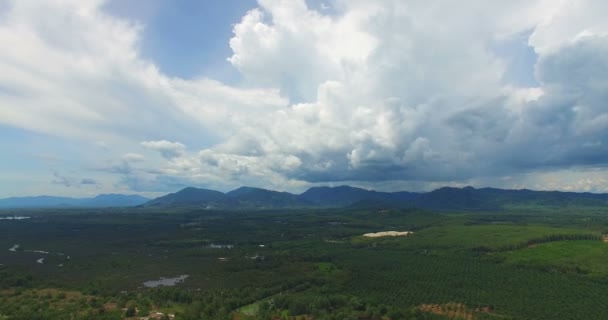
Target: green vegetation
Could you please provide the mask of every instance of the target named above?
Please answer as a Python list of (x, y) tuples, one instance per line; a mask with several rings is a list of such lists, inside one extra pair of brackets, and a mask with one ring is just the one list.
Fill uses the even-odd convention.
[[(0, 319), (135, 319), (140, 317), (188, 319), (383, 319), (608, 319), (603, 297), (608, 288), (608, 244), (601, 240), (608, 227), (608, 215), (600, 208), (567, 208), (547, 210), (534, 207), (501, 212), (435, 213), (411, 209), (322, 209), (231, 211), (150, 208), (102, 210), (20, 210), (19, 215), (33, 217), (25, 220), (0, 220)], [(143, 282), (189, 275), (173, 287), (146, 288)], [(409, 236), (372, 238), (362, 237), (365, 232), (391, 231), (414, 231)]]
[[(394, 244), (403, 248), (432, 250), (443, 249), (459, 249), (489, 252), (494, 251), (506, 251), (526, 247), (532, 244), (570, 239), (585, 240), (598, 240), (602, 237), (599, 233), (581, 229), (547, 227), (532, 225), (474, 225), (472, 226), (452, 226), (432, 227), (420, 231), (411, 236), (400, 238), (381, 239), (381, 243), (387, 245)], [(358, 243), (378, 242), (378, 240), (362, 237), (356, 237), (353, 242)]]
[(551, 272), (571, 272), (593, 276), (598, 278), (602, 278), (608, 276), (608, 243), (597, 241), (561, 241), (559, 242), (546, 243), (521, 250), (507, 252), (502, 255), (505, 258), (507, 263), (523, 267), (532, 267)]

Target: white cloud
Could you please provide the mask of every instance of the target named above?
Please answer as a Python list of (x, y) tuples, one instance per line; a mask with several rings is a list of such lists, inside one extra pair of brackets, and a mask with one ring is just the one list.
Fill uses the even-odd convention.
[[(255, 9), (247, 13), (239, 24), (234, 26), (234, 36), (229, 42), (234, 53), (228, 60), (252, 83), (269, 85), (281, 88), (282, 92), (297, 100), (309, 101), (314, 99), (319, 85), (328, 80), (341, 80), (349, 69), (355, 71), (365, 60), (376, 45), (375, 38), (363, 31), (366, 18), (364, 12), (351, 12), (342, 19), (336, 20), (307, 8), (304, 0), (288, 1), (260, 0), (260, 9)], [(272, 20), (272, 24), (265, 23)]]
[(605, 18), (604, 12), (608, 11), (608, 2), (600, 0), (587, 0), (569, 1), (562, 0), (554, 2), (552, 5), (547, 6), (549, 13), (545, 19), (535, 27), (534, 31), (530, 37), (529, 42), (539, 54), (546, 54), (555, 52), (577, 40), (590, 36), (597, 35), (608, 35), (608, 22)]
[(133, 163), (136, 162), (141, 162), (145, 161), (145, 157), (143, 155), (135, 153), (127, 153), (122, 156), (122, 159), (126, 161), (127, 162)]
[[(523, 0), (496, 2), (477, 0), (465, 1), (335, 0), (330, 13), (309, 9), (304, 0), (259, 0), (259, 8), (249, 11), (234, 27), (229, 61), (246, 79), (240, 88), (202, 77), (191, 81), (167, 76), (138, 52), (142, 26), (110, 16), (101, 10), (102, 1), (11, 1), (0, 27), (0, 123), (76, 140), (101, 141), (111, 164), (105, 172), (121, 175), (120, 185), (137, 190), (153, 191), (191, 184), (222, 188), (244, 184), (289, 189), (316, 183), (347, 181), (362, 185), (386, 183), (419, 187), (480, 181), (500, 184), (502, 176), (545, 174), (549, 169), (564, 176), (563, 170), (604, 166), (608, 151), (605, 137), (608, 133), (608, 25), (602, 13), (608, 11), (604, 1)], [(535, 74), (540, 86), (522, 89), (504, 79), (509, 64), (492, 48), (524, 33), (531, 34), (528, 43), (538, 55)], [(138, 147), (159, 151), (164, 160), (152, 159)]]
[[(287, 153), (302, 159), (302, 164), (285, 174), (310, 181), (405, 179), (447, 181), (487, 176), (495, 176), (547, 166), (570, 167), (603, 162), (597, 156), (607, 154), (605, 149), (582, 154), (574, 147), (583, 144), (582, 133), (589, 132), (584, 141), (600, 137), (605, 133), (603, 99), (608, 76), (603, 67), (605, 56), (601, 38), (585, 50), (584, 44), (603, 29), (605, 19), (600, 17), (601, 1), (591, 1), (577, 5), (574, 14), (567, 3), (548, 1), (516, 1), (498, 4), (482, 1), (429, 3), (416, 1), (337, 1), (340, 14), (329, 17), (307, 8), (303, 1), (260, 1), (260, 9), (249, 12), (236, 27), (231, 43), (234, 53), (230, 60), (247, 78), (266, 80), (291, 96), (302, 97), (307, 101), (268, 116), (266, 124), (252, 123), (229, 141), (231, 146), (254, 146), (258, 161), (264, 162), (266, 154)], [(492, 44), (533, 29), (530, 43), (539, 55), (537, 76), (542, 85), (538, 88), (516, 88), (502, 80), (507, 64), (491, 49)], [(562, 24), (578, 32), (559, 36)], [(573, 14), (583, 17), (578, 23), (569, 24), (568, 19)], [(555, 117), (560, 108), (577, 114)], [(236, 158), (245, 148), (235, 147), (232, 151)], [(549, 46), (562, 48), (558, 51), (544, 49)]]
[(172, 142), (164, 140), (158, 141), (145, 141), (140, 144), (146, 148), (155, 150), (161, 153), (163, 157), (169, 160), (180, 157), (185, 153), (186, 147), (184, 144), (177, 142)]
[[(249, 112), (267, 107), (285, 106), (285, 102), (275, 91), (260, 89), (244, 90), (229, 87), (213, 80), (203, 79), (192, 81), (170, 78), (161, 73), (154, 64), (141, 58), (138, 51), (142, 26), (110, 16), (101, 10), (104, 1), (24, 1), (10, 1), (6, 17), (0, 24), (0, 41), (3, 49), (0, 53), (0, 123), (64, 137), (100, 141), (111, 144), (129, 139), (131, 143), (147, 139), (161, 132), (163, 136), (174, 138), (188, 137), (193, 132), (210, 132), (218, 129), (218, 134), (225, 133), (225, 123), (242, 110)], [(207, 134), (208, 145), (214, 142), (215, 135)]]

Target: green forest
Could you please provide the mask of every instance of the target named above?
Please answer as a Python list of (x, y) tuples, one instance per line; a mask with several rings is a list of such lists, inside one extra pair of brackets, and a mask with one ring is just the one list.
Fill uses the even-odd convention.
[[(207, 211), (203, 210), (146, 208), (117, 209), (3, 210), (0, 215), (28, 217), (20, 220), (0, 219), (0, 319), (225, 319), (236, 320), (259, 319), (365, 319), (376, 320), (421, 319), (608, 319), (608, 301), (603, 297), (608, 290), (608, 246), (604, 236), (608, 231), (608, 216), (603, 208), (554, 207), (550, 208), (534, 206), (500, 211), (436, 212), (413, 209), (371, 208)], [(411, 232), (406, 235), (369, 237), (363, 234), (385, 231)]]

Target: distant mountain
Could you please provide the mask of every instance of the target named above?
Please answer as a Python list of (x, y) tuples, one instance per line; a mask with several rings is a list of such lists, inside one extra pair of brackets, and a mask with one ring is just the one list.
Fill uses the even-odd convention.
[(49, 208), (72, 207), (129, 207), (134, 206), (170, 208), (177, 207), (193, 207), (207, 209), (265, 209), (319, 207), (383, 208), (415, 207), (424, 209), (450, 211), (477, 210), (499, 210), (504, 208), (522, 206), (608, 206), (608, 194), (579, 193), (571, 192), (519, 190), (507, 190), (492, 188), (482, 188), (478, 189), (471, 187), (459, 188), (445, 187), (424, 193), (403, 192), (381, 192), (346, 186), (337, 187), (314, 187), (299, 195), (258, 188), (242, 187), (226, 193), (213, 190), (189, 187), (176, 192), (152, 200), (136, 195), (106, 194), (90, 198), (77, 198), (42, 196), (32, 197), (20, 197), (0, 199), (0, 208)]
[(87, 199), (81, 199), (83, 200), (81, 204), (82, 206), (91, 207), (123, 207), (138, 206), (151, 200), (148, 198), (137, 195), (111, 194), (102, 194), (93, 198)]
[(421, 195), (413, 201), (415, 206), (430, 209), (458, 210), (461, 209), (488, 209), (494, 205), (496, 199), (490, 199), (487, 194), (482, 193), (471, 187), (460, 188), (444, 187)]
[(315, 187), (311, 188), (299, 195), (300, 198), (320, 206), (346, 206), (358, 202), (367, 198), (371, 197), (371, 194), (376, 192), (359, 188), (347, 186), (332, 187), (328, 187)]
[(150, 199), (137, 195), (107, 194), (103, 194), (92, 198), (77, 198), (61, 197), (45, 196), (23, 197), (16, 197), (0, 199), (0, 208), (49, 208), (72, 207), (127, 207), (140, 205), (149, 201)]
[(495, 210), (515, 206), (532, 206), (536, 205), (551, 206), (608, 206), (608, 194), (577, 193), (569, 192), (521, 190), (507, 190), (491, 188), (484, 188), (476, 189), (472, 187), (459, 188), (445, 187), (426, 193), (400, 192), (380, 192), (347, 186), (337, 187), (314, 187), (299, 195), (289, 193), (249, 187), (242, 187), (224, 194), (218, 191), (204, 189), (188, 188), (150, 201), (144, 206), (179, 207), (194, 207), (224, 209), (269, 208), (325, 207), (384, 208), (415, 207), (432, 210), (456, 211), (465, 210)]
[(221, 192), (213, 190), (189, 187), (176, 192), (152, 200), (144, 204), (144, 206), (149, 207), (155, 206), (162, 207), (180, 207), (189, 206), (212, 207), (217, 207), (219, 203), (226, 199), (226, 195)]
[(312, 205), (307, 202), (299, 199), (296, 195), (286, 192), (280, 192), (258, 188), (246, 187), (241, 187), (225, 194), (216, 190), (201, 189), (189, 187), (174, 193), (154, 199), (143, 205), (149, 207), (153, 206), (162, 207), (197, 207), (213, 209), (267, 208), (303, 207)]
[(411, 201), (419, 196), (419, 193), (404, 192), (380, 192), (347, 186), (337, 187), (314, 187), (299, 195), (286, 192), (281, 192), (259, 188), (247, 187), (241, 187), (224, 194), (218, 191), (194, 188), (189, 187), (177, 192), (150, 201), (143, 206), (172, 207), (198, 207), (210, 209), (276, 208), (319, 207), (343, 207), (358, 203), (365, 200), (372, 200), (376, 203), (385, 203), (394, 206), (400, 206)]
[(73, 206), (77, 203), (77, 199), (63, 197), (41, 196), (36, 196), (32, 197), (15, 197), (0, 199), (0, 208), (31, 208), (52, 207), (69, 206)]
[(608, 194), (581, 193), (552, 191), (510, 190), (491, 188), (484, 188), (476, 189), (472, 187), (457, 188), (449, 187), (444, 187), (425, 193), (399, 192), (388, 193), (371, 191), (347, 186), (335, 187), (314, 187), (299, 196), (319, 206), (334, 207), (347, 206), (353, 208), (360, 208), (415, 207), (432, 210), (458, 211), (467, 210), (498, 210), (510, 207), (519, 206), (608, 206)]
[(300, 198), (296, 195), (286, 192), (281, 192), (258, 188), (246, 187), (241, 187), (226, 194), (228, 201), (232, 206), (241, 207), (277, 208), (290, 207), (308, 207), (313, 205), (312, 203)]
[(492, 188), (484, 188), (476, 189), (472, 187), (459, 188), (446, 187), (422, 194), (411, 203), (415, 206), (422, 208), (438, 210), (494, 210), (512, 206), (532, 206), (536, 205), (549, 206), (604, 206), (608, 205), (608, 194), (579, 193), (571, 192), (547, 191), (534, 191), (525, 189), (519, 190), (508, 190)]
[(385, 202), (394, 203), (409, 202), (418, 197), (419, 193), (405, 192), (396, 192), (392, 193), (384, 192), (380, 192), (347, 186), (341, 186), (337, 187), (314, 187), (299, 195), (299, 198), (319, 206), (334, 207), (340, 207), (347, 206), (362, 202), (371, 202), (378, 203)]

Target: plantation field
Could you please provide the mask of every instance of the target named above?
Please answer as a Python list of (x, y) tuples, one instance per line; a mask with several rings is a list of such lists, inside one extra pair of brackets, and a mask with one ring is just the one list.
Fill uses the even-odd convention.
[[(386, 243), (397, 243), (400, 247), (408, 249), (418, 249), (423, 248), (428, 250), (439, 249), (470, 249), (492, 251), (503, 251), (527, 246), (531, 243), (538, 242), (552, 241), (552, 237), (557, 238), (589, 238), (598, 240), (602, 237), (600, 233), (580, 228), (560, 228), (532, 225), (522, 225), (501, 224), (495, 225), (453, 226), (431, 227), (420, 231), (408, 237), (393, 239), (381, 238)], [(377, 239), (358, 238), (354, 241), (360, 243), (378, 241)]]
[[(608, 221), (599, 209), (588, 212), (566, 208), (549, 212), (534, 208), (530, 211), (459, 213), (438, 213), (416, 210), (363, 210), (335, 209), (248, 211), (223, 211), (128, 209), (118, 210), (24, 210), (17, 213), (31, 218), (22, 220), (0, 220), (0, 319), (125, 319), (174, 315), (174, 319), (483, 319), (607, 319), (608, 306), (604, 294), (608, 289), (608, 244), (602, 241)], [(361, 235), (384, 231), (413, 231), (408, 236), (368, 238)], [(143, 283), (157, 283), (175, 285), (150, 288)], [(3, 211), (0, 215), (12, 215), (16, 212)], [(183, 280), (174, 283), (171, 278)]]
[(533, 267), (548, 271), (559, 272), (572, 272), (600, 278), (608, 276), (608, 243), (597, 241), (561, 241), (557, 242), (545, 243), (524, 249), (504, 253), (502, 256), (506, 259), (506, 263), (524, 267)]

